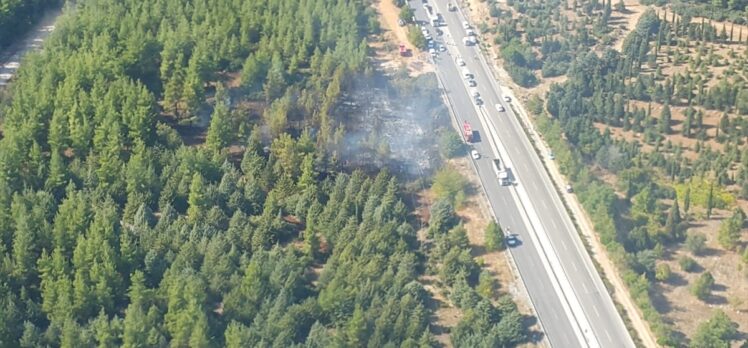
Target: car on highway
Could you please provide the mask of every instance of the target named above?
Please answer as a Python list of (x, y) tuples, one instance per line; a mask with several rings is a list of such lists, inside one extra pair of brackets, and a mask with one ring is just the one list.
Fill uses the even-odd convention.
[(471, 87), (475, 87), (477, 86), (477, 82), (475, 80), (471, 79), (467, 81), (469, 86)]
[(502, 112), (506, 111), (505, 110), (505, 108), (500, 104), (496, 104), (495, 106), (497, 110), (497, 111)]
[(463, 44), (466, 46), (471, 46), (476, 44), (477, 42), (476, 37), (474, 36), (468, 36), (463, 38)]
[(473, 89), (472, 91), (471, 89), (471, 94), (473, 98), (478, 98), (480, 97), (480, 93), (477, 90)]
[(471, 157), (475, 160), (481, 159), (480, 158), (481, 156), (477, 150), (473, 149), (472, 151), (471, 149)]
[(511, 103), (511, 98), (508, 96), (504, 96), (503, 99), (504, 101), (509, 103), (510, 101)]
[(479, 98), (481, 97), (474, 97), (473, 100), (475, 105), (481, 105), (483, 103), (481, 99)]
[(467, 21), (463, 21), (462, 24), (462, 25), (465, 30), (470, 29), (470, 25)]
[(465, 67), (463, 67), (462, 70), (462, 76), (467, 80), (473, 79), (473, 75), (470, 71), (470, 70)]
[(456, 59), (456, 61), (459, 67), (460, 66), (465, 66), (466, 64), (464, 60), (460, 57), (458, 56)]
[(466, 34), (469, 38), (470, 37), (476, 36), (476, 34), (474, 30), (470, 29), (469, 29), (467, 31), (466, 29)]
[(456, 5), (454, 3), (450, 2), (449, 4), (448, 2), (448, 10), (451, 11), (456, 11), (457, 9)]
[(519, 243), (519, 241), (516, 234), (512, 234), (510, 233), (505, 236), (505, 241), (507, 245), (507, 246), (512, 247), (517, 246)]

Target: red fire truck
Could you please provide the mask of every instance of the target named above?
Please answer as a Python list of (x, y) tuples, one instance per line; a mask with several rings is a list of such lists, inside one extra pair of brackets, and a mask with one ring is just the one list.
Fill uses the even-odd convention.
[(472, 142), (473, 135), (473, 131), (471, 125), (466, 121), (465, 120), (463, 124), (464, 136), (467, 143)]

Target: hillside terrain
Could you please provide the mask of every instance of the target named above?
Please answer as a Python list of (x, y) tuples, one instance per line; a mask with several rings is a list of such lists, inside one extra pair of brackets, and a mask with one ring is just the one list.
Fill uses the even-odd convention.
[(493, 52), (523, 98), (546, 142), (554, 149), (557, 164), (573, 185), (605, 247), (661, 345), (700, 347), (718, 342), (740, 342), (748, 339), (748, 288), (748, 237), (745, 226), (745, 210), (748, 206), (748, 85), (748, 29), (744, 20), (745, 1), (597, 1), (591, 0), (527, 2), (509, 1), (468, 2), (471, 15), (480, 25), (486, 48)]

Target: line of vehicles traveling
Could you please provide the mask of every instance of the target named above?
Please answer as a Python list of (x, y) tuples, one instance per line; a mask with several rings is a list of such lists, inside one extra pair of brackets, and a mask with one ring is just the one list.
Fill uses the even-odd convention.
[[(423, 0), (423, 7), (426, 13), (430, 23), (434, 28), (437, 35), (441, 36), (444, 32), (439, 28), (444, 22), (440, 13), (436, 12), (432, 6), (428, 4), (427, 0)], [(437, 45), (425, 25), (420, 26), (423, 35), (426, 40), (428, 50), (431, 56), (435, 58), (439, 54), (437, 53), (446, 51), (446, 47), (441, 44)], [(466, 31), (466, 35), (463, 39), (463, 43), (467, 46), (469, 46), (477, 44), (477, 36), (475, 32), (467, 21), (462, 22), (463, 27)], [(456, 5), (449, 3), (448, 7), (450, 11), (456, 11)], [(414, 22), (419, 23), (413, 18)]]
[[(470, 95), (475, 105), (480, 106), (484, 103), (477, 89), (477, 83), (475, 79), (475, 75), (471, 73), (467, 67), (464, 59), (458, 55), (455, 59), (456, 64), (461, 68), (461, 73), (467, 84), (470, 88)], [(492, 161), (492, 168), (501, 186), (509, 186), (513, 184), (513, 177), (511, 169), (506, 166), (500, 158), (494, 158)], [(443, 24), (443, 20), (440, 14), (436, 12), (427, 0), (422, 0), (424, 9), (437, 35), (441, 36), (444, 32), (438, 27)], [(442, 52), (446, 51), (446, 47), (442, 44), (437, 45), (425, 25), (421, 26), (422, 33), (427, 41), (427, 46), (432, 57), (437, 57), (437, 51)], [(473, 130), (469, 122), (463, 121), (463, 133), (465, 141), (470, 145), (480, 141), (478, 132)], [(461, 40), (465, 46), (471, 46), (477, 44), (477, 35), (470, 25), (467, 21), (463, 21), (462, 25), (467, 35)], [(512, 233), (509, 227), (505, 226), (503, 230), (505, 243), (511, 248), (520, 244), (516, 234)], [(472, 148), (470, 152), (471, 157), (476, 161), (481, 159), (481, 155), (476, 148)], [(506, 111), (503, 105), (498, 103), (494, 106), (499, 113), (503, 113)], [(451, 1), (448, 5), (448, 11), (456, 11), (457, 7)], [(511, 102), (511, 98), (504, 95), (503, 100), (508, 103)]]

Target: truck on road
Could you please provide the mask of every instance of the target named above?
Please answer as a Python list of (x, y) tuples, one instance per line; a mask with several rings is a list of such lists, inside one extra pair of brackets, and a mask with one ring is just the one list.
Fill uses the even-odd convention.
[(463, 134), (465, 139), (468, 143), (472, 142), (473, 138), (473, 131), (471, 125), (466, 121), (464, 121), (463, 126)]
[(500, 159), (493, 159), (493, 166), (500, 184), (502, 186), (507, 186), (512, 184), (512, 177), (510, 169), (503, 166)]

